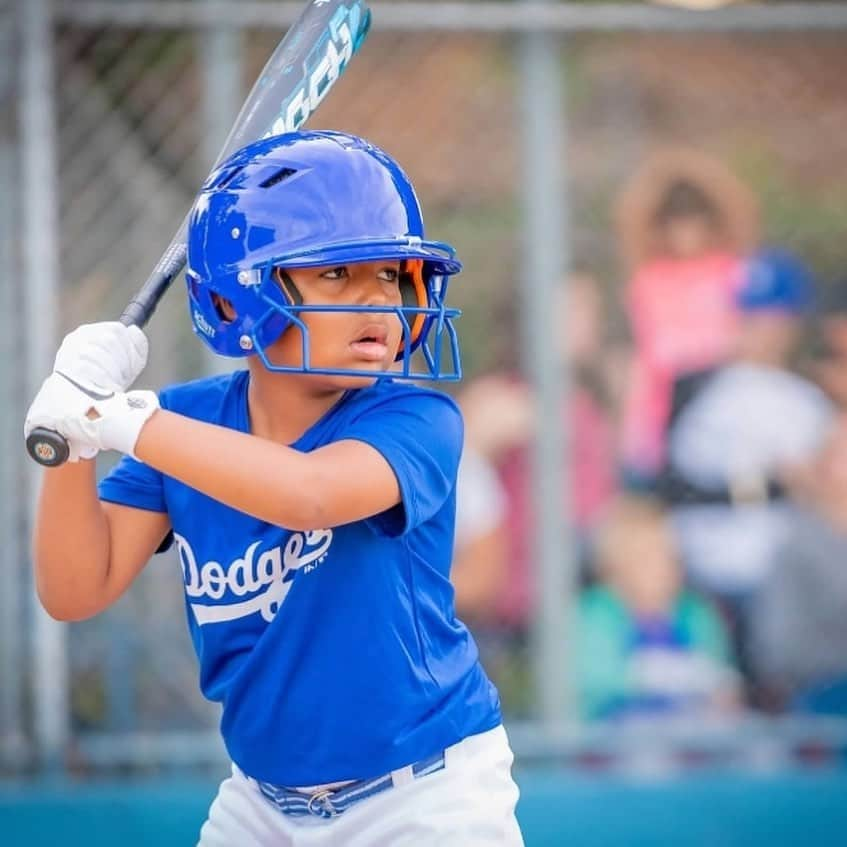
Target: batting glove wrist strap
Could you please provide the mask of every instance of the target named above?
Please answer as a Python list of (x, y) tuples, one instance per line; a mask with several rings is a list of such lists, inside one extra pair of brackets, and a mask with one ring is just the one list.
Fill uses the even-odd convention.
[(84, 414), (65, 421), (65, 426), (70, 438), (89, 446), (93, 446), (100, 450), (116, 450), (136, 458), (134, 451), (142, 428), (159, 407), (158, 397), (154, 391), (140, 390), (123, 393), (117, 393), (106, 399), (98, 400), (89, 403), (89, 407)]

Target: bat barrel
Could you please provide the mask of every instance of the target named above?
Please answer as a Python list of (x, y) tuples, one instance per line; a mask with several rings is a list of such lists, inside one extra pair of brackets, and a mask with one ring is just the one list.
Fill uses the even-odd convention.
[(154, 270), (141, 288), (123, 310), (119, 319), (126, 326), (135, 325), (141, 327), (145, 326), (152, 316), (153, 312), (174, 279), (182, 270), (185, 265), (187, 253), (187, 244), (182, 240), (182, 229), (173, 243), (171, 244)]

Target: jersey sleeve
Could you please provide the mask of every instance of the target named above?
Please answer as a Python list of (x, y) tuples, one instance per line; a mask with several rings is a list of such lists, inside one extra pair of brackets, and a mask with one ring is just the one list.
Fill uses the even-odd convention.
[(146, 465), (125, 455), (108, 474), (99, 482), (98, 491), (101, 500), (156, 512), (167, 512), (164, 495), (162, 474)]
[(397, 478), (401, 494), (401, 505), (370, 519), (370, 524), (378, 532), (392, 536), (403, 535), (432, 518), (443, 506), (454, 490), (463, 438), (463, 424), (460, 412), (450, 397), (437, 392), (411, 387), (407, 391), (401, 392), (373, 406), (348, 425), (343, 438), (363, 441), (378, 450), (388, 462)]

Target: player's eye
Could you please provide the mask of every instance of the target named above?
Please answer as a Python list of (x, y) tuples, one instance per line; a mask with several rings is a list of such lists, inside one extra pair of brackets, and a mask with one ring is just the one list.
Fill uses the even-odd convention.
[(320, 274), (321, 278), (335, 280), (347, 278), (348, 274), (348, 270), (346, 266), (340, 266), (327, 270)]
[(399, 279), (399, 270), (395, 267), (384, 267), (378, 273), (378, 277), (382, 280), (389, 282), (397, 282)]

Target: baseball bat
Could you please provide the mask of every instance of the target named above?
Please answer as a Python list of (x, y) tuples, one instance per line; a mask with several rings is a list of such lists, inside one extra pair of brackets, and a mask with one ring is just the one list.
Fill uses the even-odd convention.
[[(248, 95), (213, 166), (212, 171), (234, 151), (254, 140), (299, 129), (314, 111), (340, 76), (367, 36), (371, 19), (370, 9), (364, 0), (310, 0), (301, 15), (289, 29), (268, 60)], [(146, 281), (126, 306), (120, 317), (122, 324), (143, 326), (148, 322), (161, 298), (182, 270), (186, 261), (189, 212), (185, 217), (173, 238)], [(36, 462), (48, 467), (61, 466), (69, 457), (69, 446), (62, 435), (45, 428), (35, 428), (26, 439), (27, 452)]]

